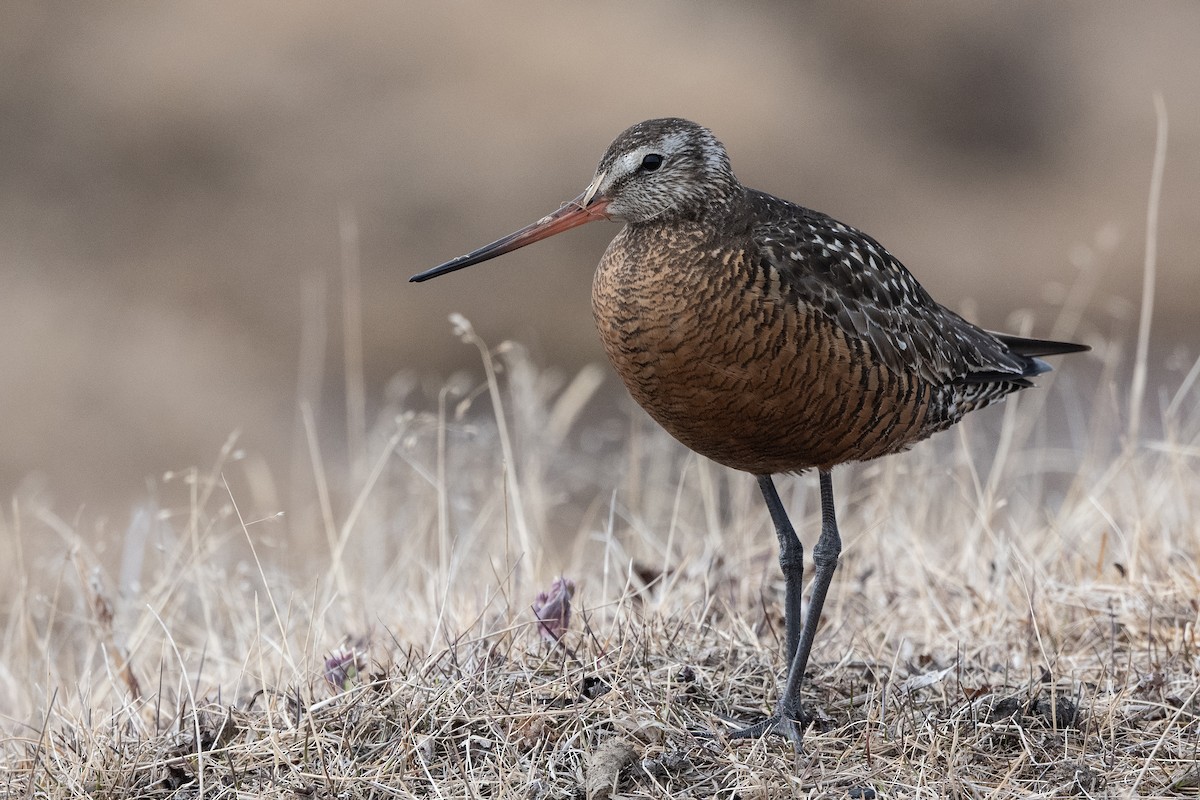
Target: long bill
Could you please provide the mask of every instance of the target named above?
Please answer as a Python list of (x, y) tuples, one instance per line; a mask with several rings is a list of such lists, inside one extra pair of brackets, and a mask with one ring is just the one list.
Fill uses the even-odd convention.
[(586, 223), (607, 218), (604, 213), (609, 199), (595, 196), (590, 190), (581, 194), (574, 200), (536, 222), (471, 252), (410, 277), (410, 282), (422, 282), (499, 256)]

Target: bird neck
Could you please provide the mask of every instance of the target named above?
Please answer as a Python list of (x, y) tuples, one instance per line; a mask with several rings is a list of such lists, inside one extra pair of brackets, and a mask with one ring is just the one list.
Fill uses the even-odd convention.
[(656, 229), (671, 229), (683, 233), (700, 233), (712, 235), (749, 227), (752, 215), (747, 190), (735, 181), (732, 185), (713, 187), (714, 191), (706, 191), (702, 202), (687, 203), (660, 216), (641, 222), (629, 222), (629, 228), (648, 230)]

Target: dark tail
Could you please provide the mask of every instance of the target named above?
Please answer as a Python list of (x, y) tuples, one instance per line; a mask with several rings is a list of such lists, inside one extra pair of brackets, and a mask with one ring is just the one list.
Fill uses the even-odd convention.
[(1021, 337), (1007, 334), (990, 333), (1000, 342), (1024, 362), (1024, 370), (1019, 376), (1009, 372), (972, 372), (961, 380), (965, 383), (976, 383), (1005, 382), (1027, 387), (1033, 385), (1028, 379), (1049, 371), (1053, 368), (1040, 357), (1090, 351), (1090, 346), (1074, 343)]
[[(1027, 361), (1022, 377), (1027, 379), (1051, 371), (1052, 367), (1040, 357), (1048, 356), (1089, 351), (1089, 346), (1075, 343), (1029, 338), (1006, 334), (993, 333), (993, 335), (1013, 353)], [(1024, 385), (1031, 385), (1026, 380)]]
[(1019, 355), (1031, 357), (1038, 357), (1089, 351), (1090, 347), (1086, 345), (1041, 339), (1025, 338), (1012, 335), (992, 333), (993, 335), (1013, 352)]
[(1039, 357), (1090, 351), (1091, 347), (1081, 344), (1041, 339), (1027, 338), (1004, 334), (992, 334), (1014, 353), (1027, 358), (1030, 362), (1029, 370), (1025, 372), (1025, 377), (1032, 377), (1050, 371), (1052, 367)]

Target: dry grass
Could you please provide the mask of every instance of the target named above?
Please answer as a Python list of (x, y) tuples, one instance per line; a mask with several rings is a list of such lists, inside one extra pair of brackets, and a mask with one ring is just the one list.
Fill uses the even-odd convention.
[[(902, 456), (842, 470), (835, 476), (845, 546), (805, 689), (816, 720), (801, 754), (779, 739), (728, 742), (722, 731), (770, 710), (781, 671), (780, 590), (769, 523), (752, 481), (687, 454), (636, 410), (596, 418), (599, 372), (589, 368), (569, 380), (538, 369), (516, 345), (490, 350), (461, 317), (455, 333), (481, 355), (486, 380), (438, 386), (430, 413), (408, 411), (405, 391), (366, 437), (357, 339), (346, 337), (350, 469), (328, 469), (311, 412), (302, 413), (314, 479), (310, 512), (280, 519), (268, 474), (231, 439), (212, 468), (167, 477), (157, 491), (180, 501), (146, 504), (121, 535), (80, 536), (81, 522), (60, 519), (34, 497), (15, 500), (4, 524), (0, 693), (8, 735), (0, 745), (0, 789), (6, 797), (606, 798), (611, 797), (1131, 797), (1200, 795), (1200, 540), (1195, 530), (1200, 443), (1196, 361), (1174, 392), (1161, 392), (1156, 432), (1143, 419), (1158, 188), (1151, 188), (1146, 287), (1132, 388), (1119, 391), (1120, 347), (1098, 348), (1102, 368), (1090, 396), (1072, 375), (1085, 372), (1080, 358), (1035, 391)], [(574, 620), (560, 642), (543, 642), (531, 605), (558, 574), (576, 581)], [(803, 537), (817, 526), (811, 480), (793, 480), (784, 495)], [(1076, 293), (1059, 323), (1069, 327), (1083, 300)], [(1165, 117), (1160, 104), (1160, 157), (1165, 151)]]
[[(489, 381), (441, 386), (434, 411), (385, 413), (358, 469), (319, 475), (313, 519), (245, 519), (238, 507), (256, 503), (255, 467), (231, 442), (213, 468), (170, 477), (160, 491), (184, 497), (176, 508), (144, 510), (121, 536), (91, 541), (37, 504), (15, 504), (6, 516), (0, 694), (5, 712), (0, 789), (6, 797), (862, 797), (1195, 796), (1200, 790), (1200, 654), (1196, 639), (1200, 546), (1195, 531), (1200, 424), (1191, 385), (1163, 397), (1160, 429), (1130, 443), (1114, 384), (1114, 349), (1091, 397), (1071, 375), (1088, 372), (1082, 359), (1055, 373), (1059, 381), (900, 456), (834, 474), (846, 547), (818, 638), (806, 697), (819, 718), (799, 756), (782, 740), (727, 742), (724, 719), (748, 720), (769, 711), (781, 671), (781, 593), (769, 524), (752, 480), (689, 456), (632, 408), (601, 415), (593, 369), (568, 380), (538, 369), (512, 344), (488, 351), (461, 320), (457, 331), (484, 355)], [(539, 640), (529, 605), (560, 572), (577, 581), (574, 620), (560, 647)], [(818, 528), (813, 479), (780, 482), (804, 540)]]

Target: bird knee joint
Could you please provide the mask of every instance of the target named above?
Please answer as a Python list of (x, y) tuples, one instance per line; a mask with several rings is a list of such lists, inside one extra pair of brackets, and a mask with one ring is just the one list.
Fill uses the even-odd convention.
[(803, 569), (803, 552), (797, 552), (793, 553), (787, 552), (781, 552), (778, 561), (780, 568), (785, 572), (799, 568)]
[(813, 549), (813, 557), (814, 565), (818, 567), (836, 567), (840, 554), (840, 547), (833, 547), (823, 548), (819, 545)]

